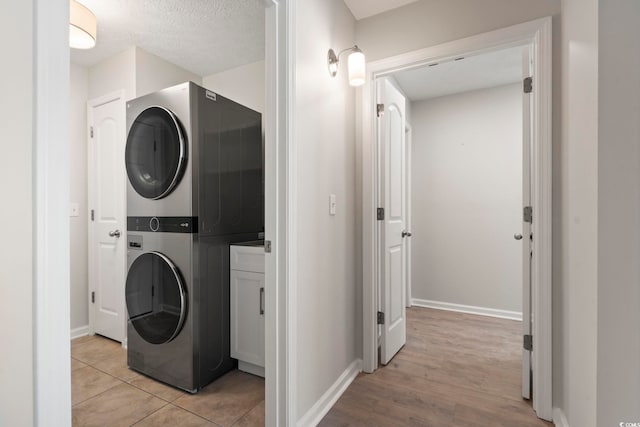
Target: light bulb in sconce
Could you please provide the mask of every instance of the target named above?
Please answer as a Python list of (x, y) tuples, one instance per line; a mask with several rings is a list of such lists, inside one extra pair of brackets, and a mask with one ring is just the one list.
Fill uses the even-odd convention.
[(356, 45), (354, 46), (340, 51), (337, 55), (333, 49), (329, 49), (327, 58), (329, 74), (333, 77), (337, 75), (339, 63), (339, 58), (344, 52), (351, 51), (348, 58), (348, 70), (349, 84), (352, 86), (359, 86), (365, 83), (365, 57), (363, 52)]
[(363, 85), (365, 81), (365, 57), (362, 51), (356, 46), (353, 52), (349, 55), (348, 60), (348, 64), (349, 84), (355, 87)]
[(88, 8), (74, 0), (70, 0), (70, 14), (69, 37), (69, 44), (71, 48), (82, 49), (90, 49), (94, 47), (96, 43), (97, 29), (97, 21), (95, 16)]

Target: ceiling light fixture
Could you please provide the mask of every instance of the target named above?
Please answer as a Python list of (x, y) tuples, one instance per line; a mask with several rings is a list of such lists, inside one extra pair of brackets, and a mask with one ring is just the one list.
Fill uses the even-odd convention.
[(334, 78), (337, 74), (339, 62), (339, 57), (344, 53), (348, 51), (353, 51), (348, 57), (348, 66), (349, 84), (352, 86), (360, 86), (364, 84), (365, 80), (365, 54), (359, 49), (357, 45), (340, 51), (337, 55), (333, 49), (329, 49), (327, 58), (329, 74)]
[(97, 29), (97, 21), (95, 16), (88, 8), (74, 0), (70, 0), (70, 12), (69, 35), (69, 44), (71, 48), (82, 49), (90, 49), (94, 47), (96, 43)]

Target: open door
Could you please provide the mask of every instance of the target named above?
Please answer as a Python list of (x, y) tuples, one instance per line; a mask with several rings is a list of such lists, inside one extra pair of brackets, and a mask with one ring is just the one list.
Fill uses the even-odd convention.
[(405, 111), (405, 98), (387, 78), (378, 80), (377, 92), (378, 102), (378, 132), (379, 202), (381, 209), (378, 215), (379, 225), (380, 305), (382, 312), (378, 317), (381, 324), (380, 347), (380, 363), (387, 364), (406, 342), (406, 318), (405, 297), (407, 268), (406, 249), (406, 202)]
[(532, 116), (532, 72), (530, 46), (523, 47), (523, 148), (522, 152), (523, 164), (523, 223), (521, 239), (522, 243), (523, 269), (523, 294), (522, 317), (523, 339), (522, 368), (522, 397), (530, 400), (532, 391), (532, 365), (531, 361), (532, 339), (531, 272), (533, 237), (531, 198), (531, 168)]
[(124, 158), (125, 132), (125, 108), (124, 93), (118, 92), (89, 102), (88, 107), (89, 135), (89, 163), (88, 167), (89, 187), (89, 282), (89, 298), (90, 332), (99, 334), (120, 342), (125, 340), (126, 318), (125, 314), (126, 238), (126, 195)]

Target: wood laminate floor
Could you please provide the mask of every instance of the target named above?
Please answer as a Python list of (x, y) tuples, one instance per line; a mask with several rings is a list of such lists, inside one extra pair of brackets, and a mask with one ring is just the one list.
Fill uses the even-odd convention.
[(446, 427), (453, 426), (476, 427), (516, 427), (553, 426), (537, 418), (529, 402), (521, 398), (521, 322), (425, 308), (409, 308), (407, 312), (407, 343), (388, 365), (371, 374), (360, 374), (345, 392), (319, 425), (324, 427), (361, 426), (421, 426)]
[(127, 368), (126, 352), (119, 343), (96, 335), (76, 339), (71, 342), (72, 418), (74, 427), (97, 426), (175, 427), (222, 426), (245, 427), (264, 426), (264, 379), (235, 370), (228, 373), (206, 387), (197, 394), (192, 395), (141, 375)]

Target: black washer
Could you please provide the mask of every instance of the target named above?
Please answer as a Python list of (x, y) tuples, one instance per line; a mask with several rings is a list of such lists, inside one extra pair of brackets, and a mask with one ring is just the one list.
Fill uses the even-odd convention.
[(126, 169), (129, 180), (137, 193), (148, 199), (159, 199), (168, 196), (179, 182), (186, 163), (187, 153), (185, 139), (180, 125), (175, 115), (167, 109), (159, 106), (154, 106), (146, 109), (140, 113), (131, 126), (127, 139), (125, 154)]
[(141, 255), (132, 263), (126, 281), (126, 303), (130, 322), (141, 337), (151, 344), (164, 344), (175, 338), (180, 331), (186, 318), (187, 306), (187, 298), (184, 284), (181, 276), (176, 266), (164, 255), (158, 252), (150, 252)]

